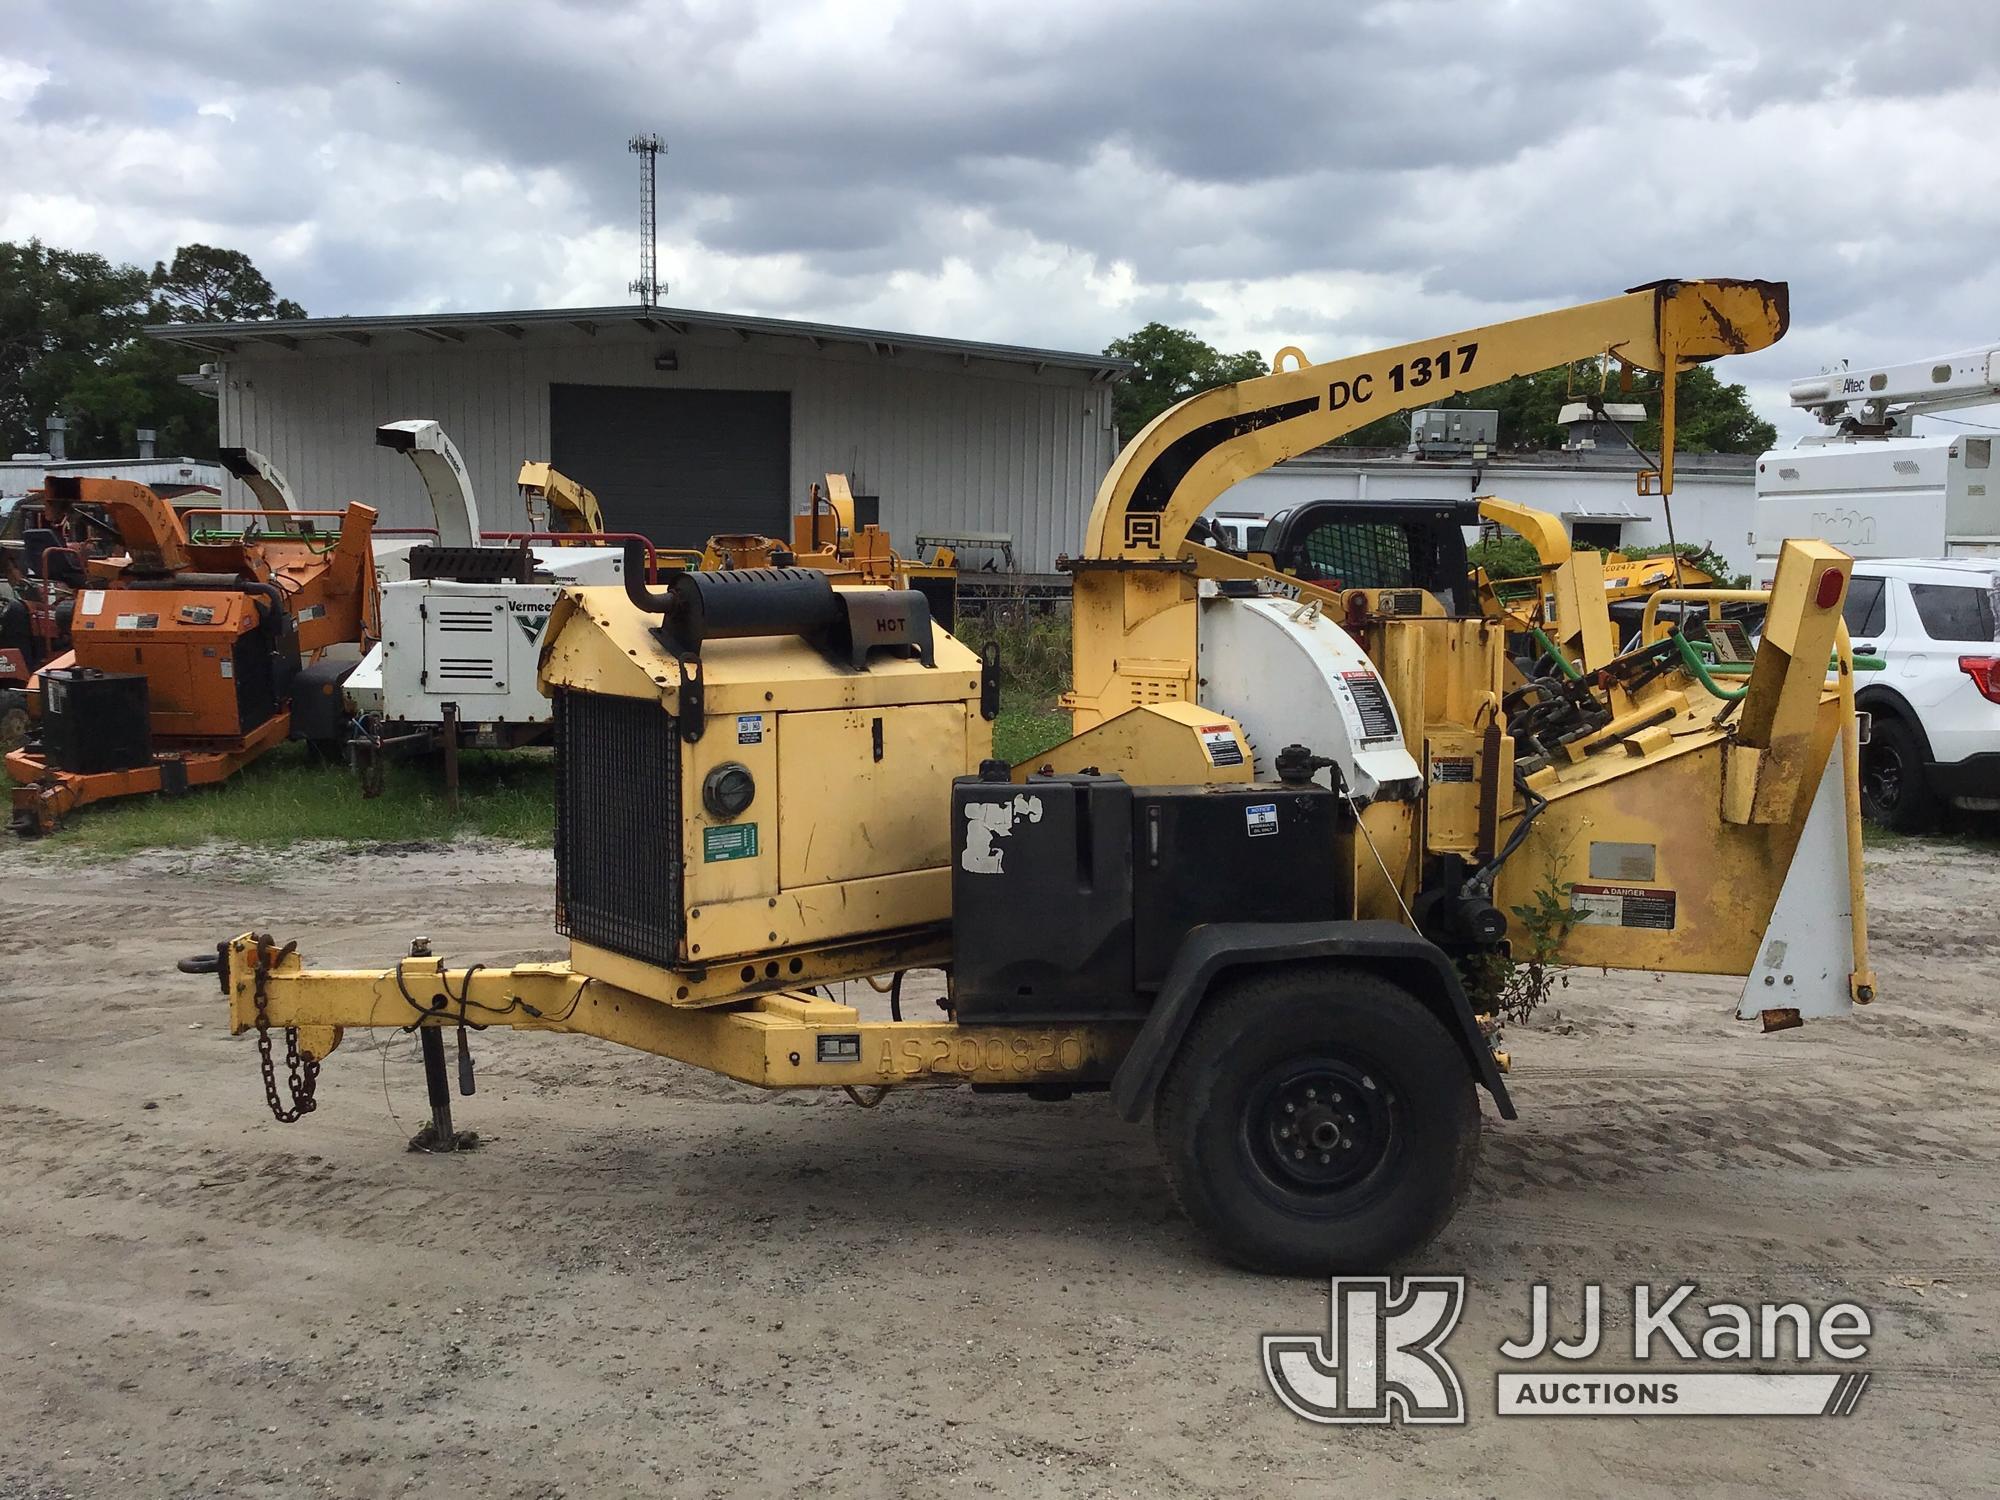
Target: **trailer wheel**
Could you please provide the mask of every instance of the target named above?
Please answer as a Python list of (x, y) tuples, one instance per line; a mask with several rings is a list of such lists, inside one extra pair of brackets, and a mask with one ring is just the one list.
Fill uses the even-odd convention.
[(26, 702), (25, 692), (15, 688), (0, 689), (0, 751), (9, 751), (21, 747), (28, 739), (32, 724)]
[(1155, 1107), (1156, 1140), (1170, 1184), (1187, 1216), (1229, 1258), (1253, 1270), (1302, 1275), (1380, 1270), (1423, 1247), (1444, 1227), (1467, 1189), (1478, 1152), (1480, 1117), (1471, 1070), (1445, 1026), (1409, 992), (1366, 970), (1298, 964), (1251, 973), (1209, 997), (1170, 1066)]

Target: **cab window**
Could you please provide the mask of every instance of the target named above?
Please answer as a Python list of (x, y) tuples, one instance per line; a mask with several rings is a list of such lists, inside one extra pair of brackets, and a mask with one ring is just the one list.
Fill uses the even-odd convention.
[(1881, 577), (1851, 577), (1843, 615), (1850, 638), (1856, 642), (1883, 632), (1886, 621), (1886, 583)]
[(1299, 574), (1311, 581), (1332, 583), (1342, 587), (1387, 589), (1406, 588), (1416, 585), (1408, 538), (1402, 525), (1391, 522), (1343, 522), (1318, 526), (1305, 537)]
[(1935, 641), (1952, 642), (1992, 641), (1996, 639), (1993, 593), (1985, 588), (1912, 583), (1910, 587), (1912, 599), (1926, 635)]

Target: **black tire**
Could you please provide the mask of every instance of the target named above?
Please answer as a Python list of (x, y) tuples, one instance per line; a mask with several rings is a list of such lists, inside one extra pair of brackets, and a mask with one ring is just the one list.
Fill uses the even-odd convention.
[(1873, 720), (1869, 743), (1861, 748), (1860, 777), (1862, 808), (1869, 820), (1896, 832), (1913, 834), (1932, 831), (1940, 824), (1943, 808), (1930, 785), (1925, 770), (1926, 758), (1921, 737), (1909, 723), (1897, 716), (1878, 714)]
[(1478, 1154), (1481, 1118), (1470, 1068), (1460, 1047), (1440, 1021), (1409, 992), (1370, 972), (1328, 965), (1293, 965), (1252, 972), (1210, 995), (1171, 1064), (1155, 1105), (1155, 1134), (1168, 1179), (1185, 1213), (1226, 1257), (1250, 1269), (1297, 1276), (1379, 1271), (1419, 1250), (1442, 1231), (1467, 1189)]
[(29, 737), (32, 726), (24, 692), (18, 688), (0, 689), (0, 751), (10, 751), (24, 745)]

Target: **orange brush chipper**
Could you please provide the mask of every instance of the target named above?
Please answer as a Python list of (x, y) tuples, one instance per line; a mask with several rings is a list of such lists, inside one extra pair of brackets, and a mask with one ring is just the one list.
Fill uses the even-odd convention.
[(112, 798), (156, 792), (172, 795), (226, 778), (293, 732), (295, 697), (330, 694), (338, 704), (341, 679), (379, 632), (377, 587), (371, 543), (376, 511), (360, 503), (345, 507), (337, 535), (278, 532), (191, 540), (179, 517), (153, 489), (125, 480), (50, 476), (47, 493), (52, 515), (74, 512), (96, 529), (114, 531), (124, 554), (92, 559), (72, 617), (71, 650), (46, 663), (29, 683), (28, 700), (37, 724), (28, 746), (6, 755), (16, 832), (47, 833), (75, 808)]

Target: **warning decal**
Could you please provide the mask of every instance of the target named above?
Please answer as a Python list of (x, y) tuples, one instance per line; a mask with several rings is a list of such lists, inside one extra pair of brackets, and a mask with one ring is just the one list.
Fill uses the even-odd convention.
[(1361, 739), (1366, 740), (1393, 739), (1397, 733), (1394, 711), (1383, 685), (1371, 670), (1348, 670), (1341, 673), (1343, 683), (1351, 697), (1361, 725)]
[(739, 745), (750, 745), (761, 744), (763, 739), (763, 716), (759, 713), (737, 715), (737, 741)]
[(1433, 759), (1430, 764), (1432, 783), (1469, 783), (1475, 780), (1475, 763), (1472, 757), (1443, 757)]
[(1244, 760), (1241, 748), (1233, 730), (1227, 725), (1200, 726), (1197, 731), (1209, 763), (1216, 767), (1240, 765)]
[(1676, 893), (1672, 890), (1620, 885), (1577, 884), (1572, 887), (1571, 905), (1580, 925), (1671, 930), (1676, 926)]
[(1275, 836), (1278, 832), (1278, 811), (1276, 803), (1247, 806), (1245, 810), (1248, 837)]

